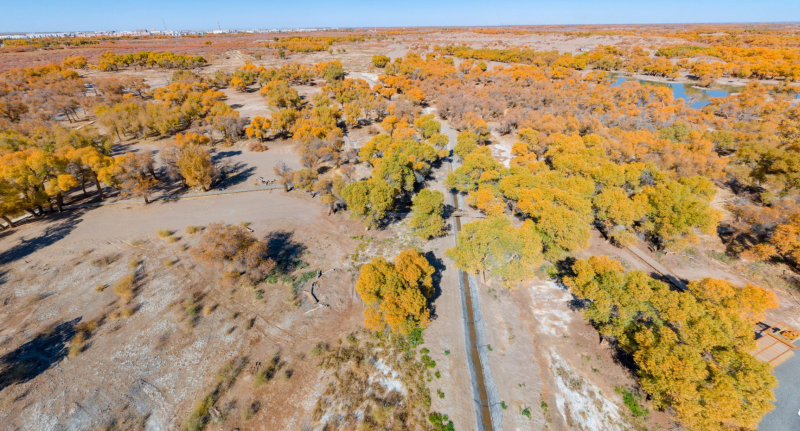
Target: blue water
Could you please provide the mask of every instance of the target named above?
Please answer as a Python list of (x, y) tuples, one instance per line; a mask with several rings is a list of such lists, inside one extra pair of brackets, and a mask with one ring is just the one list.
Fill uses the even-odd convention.
[[(680, 98), (684, 100), (688, 106), (695, 109), (699, 109), (710, 104), (710, 98), (726, 97), (733, 93), (740, 92), (744, 88), (730, 87), (724, 87), (721, 89), (701, 89), (696, 87), (691, 84), (669, 83), (640, 80), (636, 80), (643, 85), (666, 86), (671, 87), (673, 95), (676, 99)], [(620, 85), (626, 81), (632, 80), (634, 78), (622, 77), (618, 77), (616, 81), (611, 87), (615, 87)]]

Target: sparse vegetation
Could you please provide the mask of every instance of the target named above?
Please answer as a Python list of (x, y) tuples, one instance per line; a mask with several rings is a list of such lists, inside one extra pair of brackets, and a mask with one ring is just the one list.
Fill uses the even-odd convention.
[(200, 232), (204, 229), (200, 226), (198, 226), (190, 225), (186, 227), (186, 232), (188, 235), (192, 235), (196, 233)]
[(133, 298), (135, 294), (135, 287), (136, 273), (129, 273), (116, 281), (113, 287), (113, 291), (117, 294), (122, 302), (126, 304), (130, 302)]
[(254, 383), (256, 387), (260, 386), (272, 380), (283, 366), (284, 364), (280, 361), (280, 356), (276, 353), (263, 366), (263, 370), (258, 373), (254, 378)]
[(239, 358), (228, 362), (217, 372), (216, 381), (212, 390), (211, 390), (196, 403), (191, 413), (184, 422), (183, 430), (188, 431), (201, 431), (208, 425), (211, 420), (211, 416), (210, 412), (214, 405), (234, 384), (236, 380), (247, 364), (246, 358)]
[(628, 409), (634, 417), (640, 417), (645, 416), (650, 412), (640, 404), (641, 396), (637, 394), (633, 394), (627, 390), (629, 389), (622, 387), (618, 386), (614, 388), (616, 393), (622, 396), (623, 402)]
[(199, 305), (197, 303), (194, 295), (190, 293), (183, 302), (184, 309), (185, 315), (193, 319), (197, 314)]

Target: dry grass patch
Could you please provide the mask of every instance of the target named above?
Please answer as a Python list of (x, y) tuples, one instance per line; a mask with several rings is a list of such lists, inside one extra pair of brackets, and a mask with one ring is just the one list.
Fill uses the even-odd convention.
[(192, 235), (199, 232), (203, 230), (203, 227), (199, 226), (190, 225), (186, 227), (186, 233), (190, 235)]
[(133, 298), (135, 294), (135, 277), (136, 277), (134, 273), (130, 273), (125, 276), (117, 281), (114, 285), (113, 289), (115, 293), (119, 296), (121, 301), (126, 304), (130, 302)]
[(71, 359), (77, 356), (85, 350), (86, 343), (91, 336), (99, 327), (105, 319), (105, 315), (94, 319), (80, 323), (75, 326), (76, 333), (70, 341), (68, 349), (68, 355)]

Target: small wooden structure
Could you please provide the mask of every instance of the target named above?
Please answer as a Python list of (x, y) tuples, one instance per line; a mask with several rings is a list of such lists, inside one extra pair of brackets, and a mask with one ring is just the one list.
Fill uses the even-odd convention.
[(752, 352), (753, 356), (760, 360), (776, 366), (784, 361), (793, 355), (795, 350), (800, 349), (800, 345), (796, 344), (800, 337), (800, 331), (792, 328), (783, 322), (779, 323), (758, 332), (756, 341), (757, 345), (756, 351)]

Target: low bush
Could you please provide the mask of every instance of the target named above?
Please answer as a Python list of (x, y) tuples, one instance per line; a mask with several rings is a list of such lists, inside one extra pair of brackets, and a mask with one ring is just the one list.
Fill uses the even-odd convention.
[(194, 234), (198, 232), (202, 231), (203, 227), (199, 226), (190, 225), (186, 227), (186, 233), (190, 235)]
[(113, 290), (119, 297), (122, 302), (127, 304), (132, 300), (135, 294), (134, 284), (135, 284), (135, 273), (130, 273), (125, 276), (117, 281), (114, 285)]

